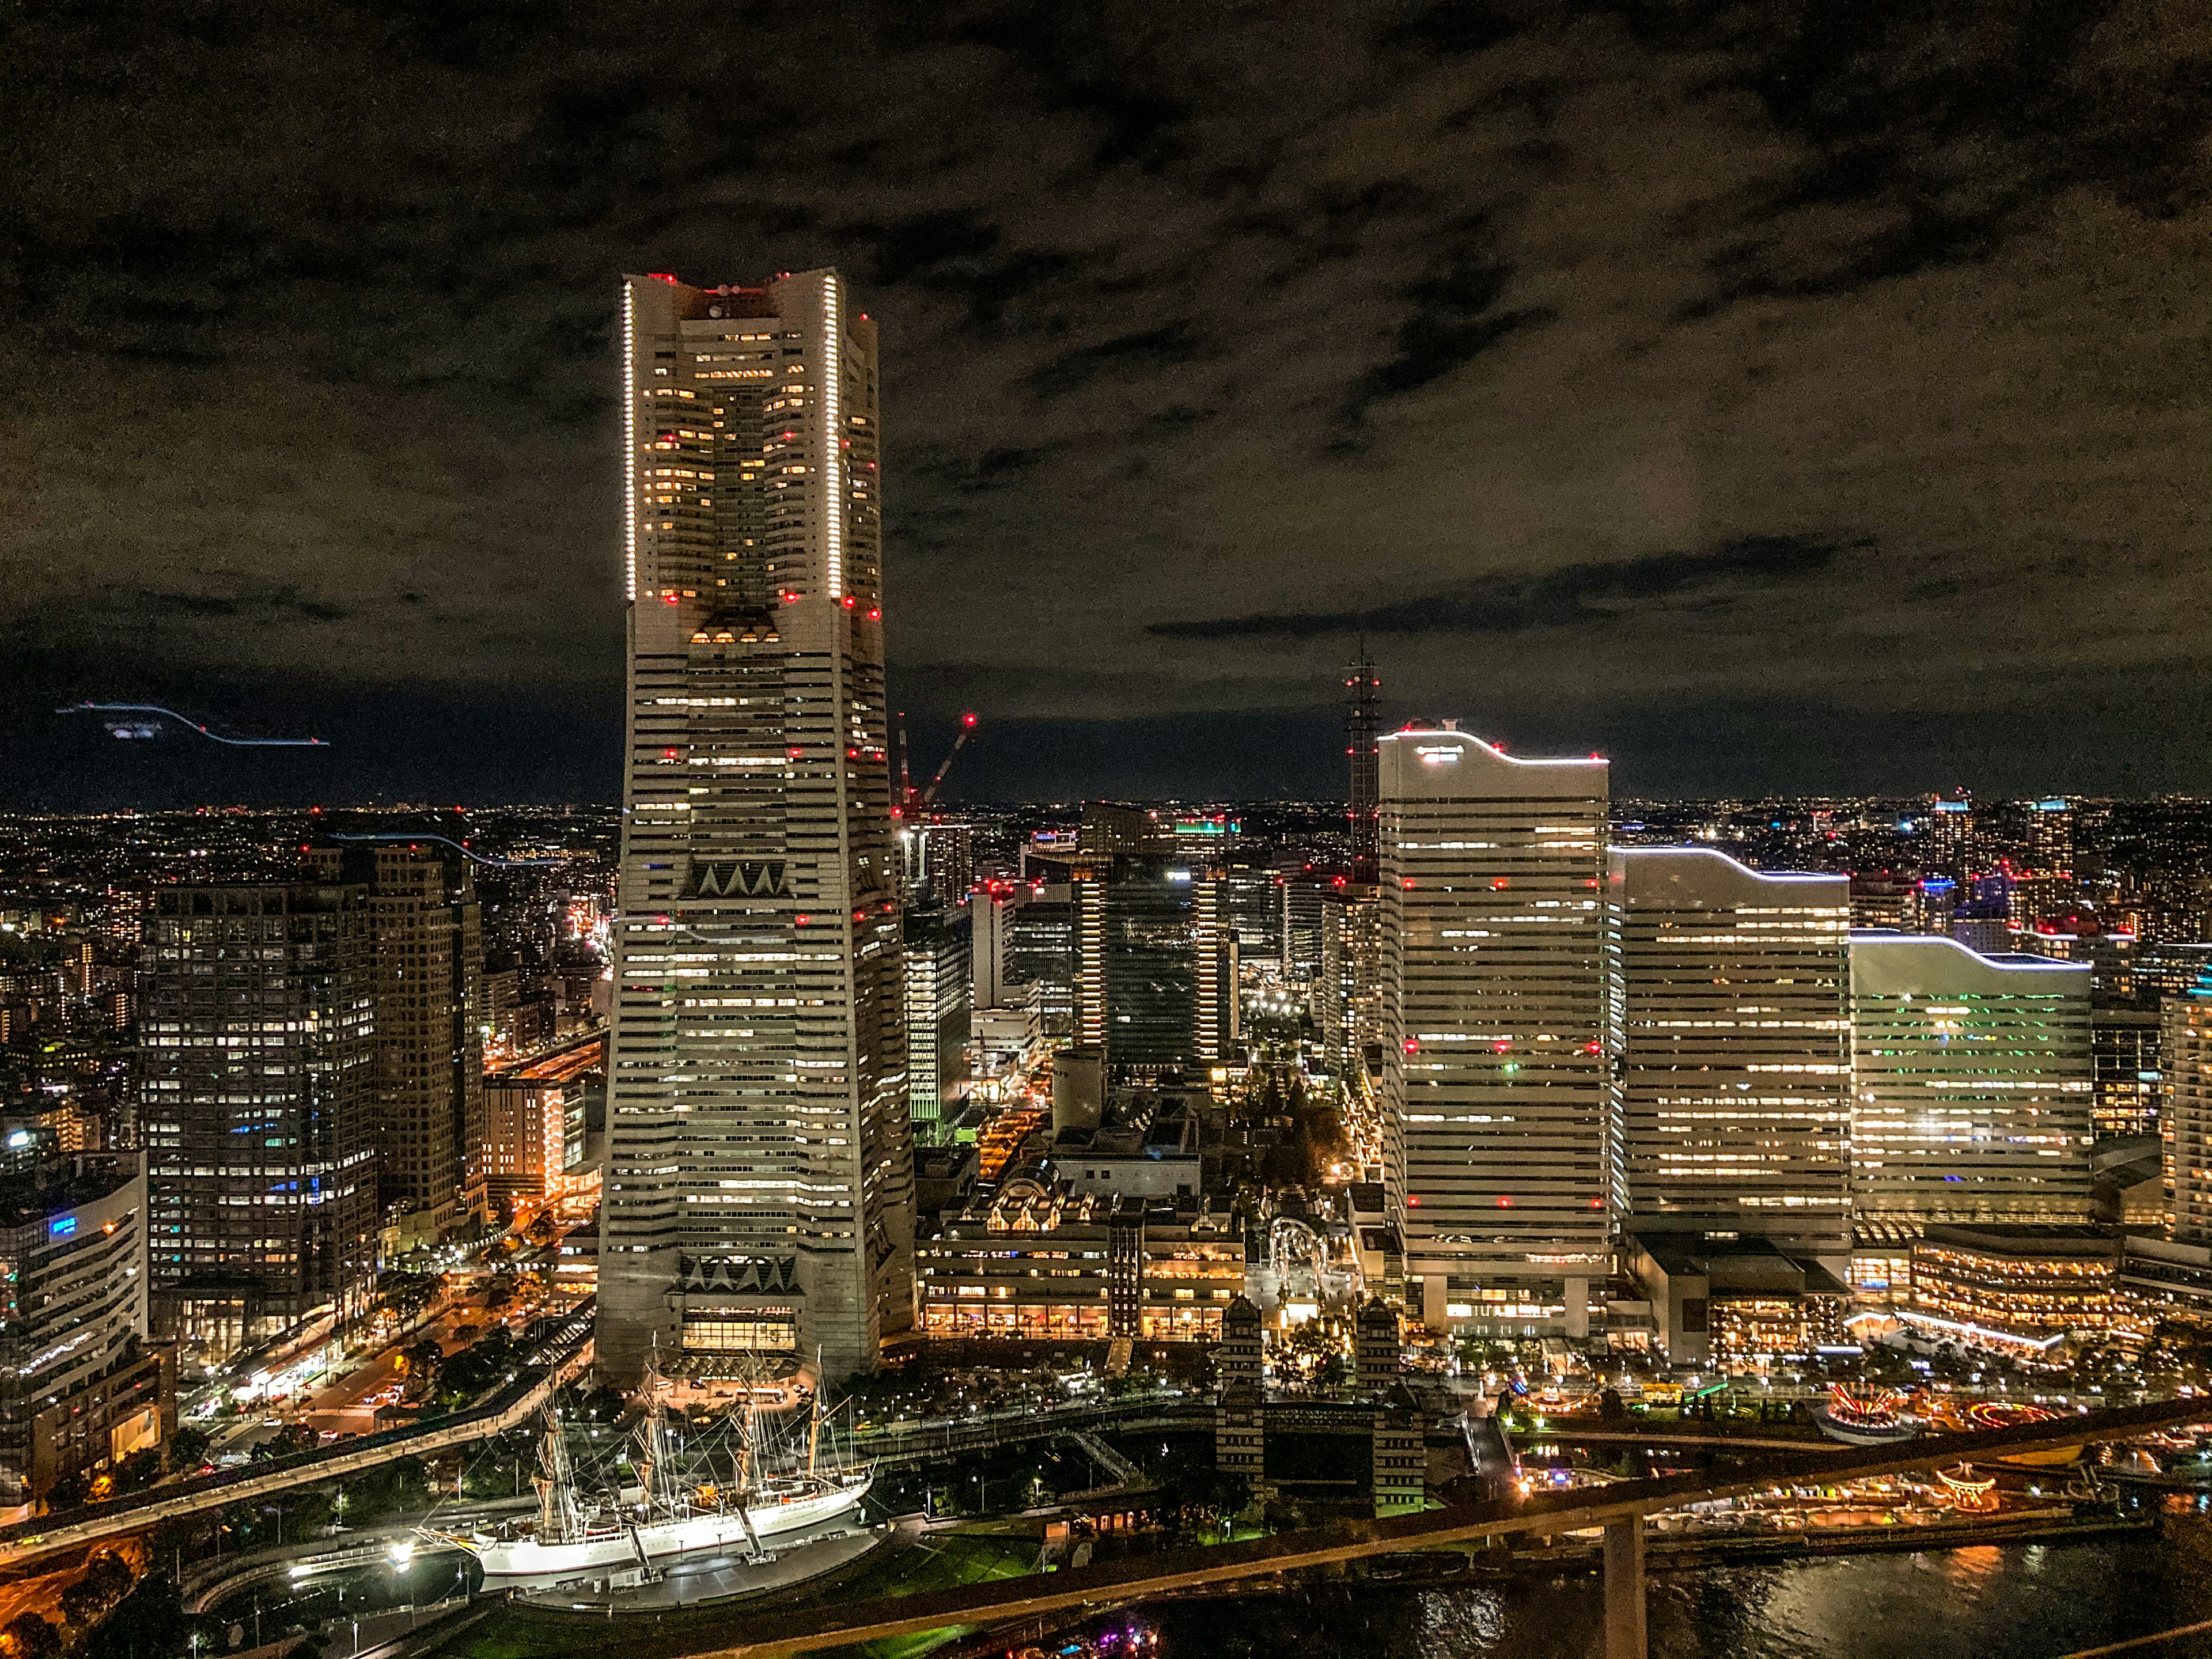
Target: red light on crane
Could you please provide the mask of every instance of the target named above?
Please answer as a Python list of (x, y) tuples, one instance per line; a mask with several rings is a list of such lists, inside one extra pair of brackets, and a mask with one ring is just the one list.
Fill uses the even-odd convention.
[(969, 727), (974, 727), (977, 723), (977, 716), (973, 713), (965, 713), (963, 717), (963, 725)]

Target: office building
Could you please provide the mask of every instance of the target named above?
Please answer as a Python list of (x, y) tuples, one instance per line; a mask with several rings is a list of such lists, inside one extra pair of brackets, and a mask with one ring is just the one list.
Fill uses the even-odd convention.
[(904, 957), (908, 1110), (917, 1144), (935, 1146), (947, 1138), (950, 1119), (969, 1074), (967, 1056), (970, 1027), (973, 965), (972, 921), (966, 906), (934, 903), (907, 910), (904, 921)]
[(1162, 823), (1156, 812), (1133, 805), (1101, 800), (1083, 803), (1078, 851), (1086, 860), (1107, 860), (1127, 854), (1166, 854), (1171, 851), (1172, 826)]
[(2087, 1225), (1995, 1224), (1978, 1225), (1931, 1224), (1912, 1248), (1912, 1296), (1910, 1307), (1899, 1309), (1907, 1323), (1921, 1334), (2029, 1358), (2048, 1358), (2075, 1333), (2102, 1331), (2124, 1310), (2118, 1285), (2124, 1240), (2118, 1230)]
[(2161, 1070), (2160, 1049), (2161, 1015), (2154, 1010), (2124, 1006), (2100, 1006), (2092, 1012), (2094, 1096), (2093, 1115), (2099, 1137), (2145, 1136), (2159, 1133)]
[(376, 1190), (374, 1109), (375, 972), (367, 889), (359, 885), (305, 883), (160, 889), (144, 923), (138, 1115), (146, 1159), (150, 1288), (156, 1328), (179, 1339), (187, 1362), (210, 1364), (323, 1313), (346, 1320), (364, 1310), (373, 1285)]
[(1817, 1259), (1786, 1249), (1770, 1238), (1656, 1231), (1630, 1236), (1623, 1252), (1631, 1273), (1650, 1303), (1654, 1344), (1677, 1366), (1765, 1374), (1776, 1364), (1802, 1364), (1823, 1348), (1851, 1346), (1843, 1322), (1850, 1301), (1846, 1285)]
[(131, 1155), (53, 1157), (34, 1151), (10, 1155), (0, 1178), (0, 1503), (10, 1507), (42, 1498), (69, 1475), (97, 1478), (137, 1452), (160, 1445), (174, 1426), (173, 1377), (149, 1344), (145, 1180)]
[(2166, 1171), (2171, 1212), (2170, 1236), (2176, 1241), (2201, 1244), (2212, 1243), (2212, 975), (2194, 988), (2164, 1002), (2160, 1070)]
[(1522, 760), (1451, 727), (1398, 731), (1379, 739), (1386, 1179), (1402, 1223), (1407, 1273), (1425, 1323), (1482, 1331), (1586, 1335), (1592, 1289), (1601, 1289), (1612, 1261), (1610, 1221), (1619, 1184), (1603, 1047), (1605, 988), (1601, 908), (1608, 788), (1604, 760)]
[(1117, 1074), (1159, 1073), (1218, 1064), (1237, 1029), (1237, 967), (1234, 936), (1225, 925), (1219, 884), (1210, 870), (1158, 854), (1126, 854), (1094, 858), (1076, 867), (1073, 888), (1075, 958), (1075, 1040), (1103, 1052), (1109, 1070)]
[(1606, 923), (1614, 1118), (1624, 1138), (1627, 1206), (1623, 1225), (1634, 1233), (1722, 1233), (1765, 1237), (1801, 1252), (1841, 1260), (1850, 1247), (1848, 947), (1856, 884), (1840, 876), (1759, 873), (1716, 851), (1693, 848), (1613, 848), (1608, 857)]
[(588, 1167), (590, 1125), (593, 1095), (605, 1101), (605, 1035), (593, 1034), (484, 1079), (483, 1086), (484, 1131), (477, 1152), (475, 1180), (485, 1188), (494, 1217), (506, 1222), (524, 1208), (586, 1189), (595, 1172)]
[(1158, 1342), (1215, 1342), (1221, 1339), (1223, 1316), (1243, 1290), (1244, 1267), (1242, 1229), (1231, 1214), (1213, 1212), (1201, 1198), (1155, 1199), (1085, 1193), (1041, 1175), (1024, 1173), (951, 1218), (917, 1244), (924, 1330), (929, 1336), (1099, 1341), (1121, 1337)]
[(325, 849), (316, 858), (324, 881), (366, 885), (374, 963), (375, 1060), (371, 1115), (377, 1152), (380, 1209), (387, 1224), (400, 1218), (410, 1243), (433, 1243), (480, 1227), (489, 1218), (486, 1192), (472, 1153), (485, 1139), (483, 1025), (487, 1023), (480, 915), (470, 863), (461, 854), (433, 844), (389, 843)]
[(1279, 937), (1276, 954), (1284, 979), (1301, 982), (1311, 981), (1322, 969), (1323, 911), (1336, 890), (1331, 878), (1296, 870), (1280, 873), (1277, 885)]
[(1914, 1232), (1929, 1224), (2086, 1220), (2090, 1208), (2094, 1090), (2088, 967), (2029, 955), (1982, 955), (1952, 939), (1869, 933), (1850, 937), (1853, 1089), (1852, 1154), (1855, 1220), (1895, 1224)]
[(875, 329), (834, 271), (815, 270), (754, 288), (699, 289), (659, 276), (626, 278), (623, 299), (625, 562), (630, 617), (624, 833), (612, 936), (616, 961), (597, 1357), (611, 1378), (634, 1377), (653, 1344), (676, 1365), (712, 1370), (742, 1348), (790, 1357), (836, 1379), (875, 1364), (881, 1339), (911, 1322), (912, 1155), (907, 1109), (898, 858), (892, 837), (884, 701)]

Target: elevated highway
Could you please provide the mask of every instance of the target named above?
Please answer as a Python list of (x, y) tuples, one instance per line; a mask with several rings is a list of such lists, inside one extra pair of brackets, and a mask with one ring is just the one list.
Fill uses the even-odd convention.
[(0, 1567), (139, 1532), (159, 1522), (364, 1471), (402, 1456), (420, 1455), (489, 1438), (531, 1420), (558, 1389), (582, 1376), (592, 1362), (592, 1302), (587, 1301), (567, 1315), (510, 1382), (476, 1407), (423, 1423), (341, 1443), (335, 1446), (150, 1489), (128, 1498), (0, 1528)]

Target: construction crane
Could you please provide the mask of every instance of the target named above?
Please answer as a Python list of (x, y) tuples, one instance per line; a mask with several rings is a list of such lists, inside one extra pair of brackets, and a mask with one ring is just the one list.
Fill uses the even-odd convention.
[(910, 745), (907, 734), (904, 712), (897, 715), (900, 760), (898, 805), (894, 809), (894, 817), (908, 824), (930, 810), (955, 758), (968, 742), (977, 725), (977, 716), (972, 712), (963, 714), (954, 744), (927, 785), (918, 791), (912, 784), (909, 768)]

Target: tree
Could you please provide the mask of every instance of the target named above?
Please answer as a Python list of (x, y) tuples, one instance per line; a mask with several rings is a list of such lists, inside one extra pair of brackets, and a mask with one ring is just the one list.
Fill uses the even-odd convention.
[(1619, 1420), (1626, 1417), (1626, 1413), (1622, 1396), (1616, 1389), (1607, 1388), (1601, 1391), (1599, 1399), (1599, 1414), (1601, 1420), (1608, 1422)]
[(442, 1346), (434, 1339), (425, 1338), (406, 1348), (399, 1357), (398, 1366), (405, 1379), (404, 1392), (409, 1398), (419, 1400), (427, 1398), (437, 1386), (445, 1362)]
[(169, 1447), (173, 1466), (179, 1468), (193, 1467), (203, 1461), (212, 1439), (205, 1431), (192, 1425), (183, 1425), (170, 1437)]
[(128, 1565), (112, 1553), (103, 1553), (93, 1558), (80, 1578), (62, 1590), (60, 1606), (69, 1623), (82, 1629), (89, 1626), (121, 1601), (132, 1586), (133, 1577)]
[(82, 1470), (74, 1470), (62, 1475), (48, 1491), (46, 1500), (49, 1514), (82, 1506), (88, 1499), (89, 1480)]
[(164, 1576), (149, 1576), (114, 1605), (112, 1611), (94, 1627), (82, 1645), (84, 1659), (148, 1659), (149, 1656), (175, 1653), (182, 1641), (186, 1626), (179, 1589)]
[(12, 1659), (58, 1659), (64, 1650), (62, 1633), (55, 1625), (38, 1613), (26, 1611), (9, 1621), (0, 1633), (4, 1638)]

